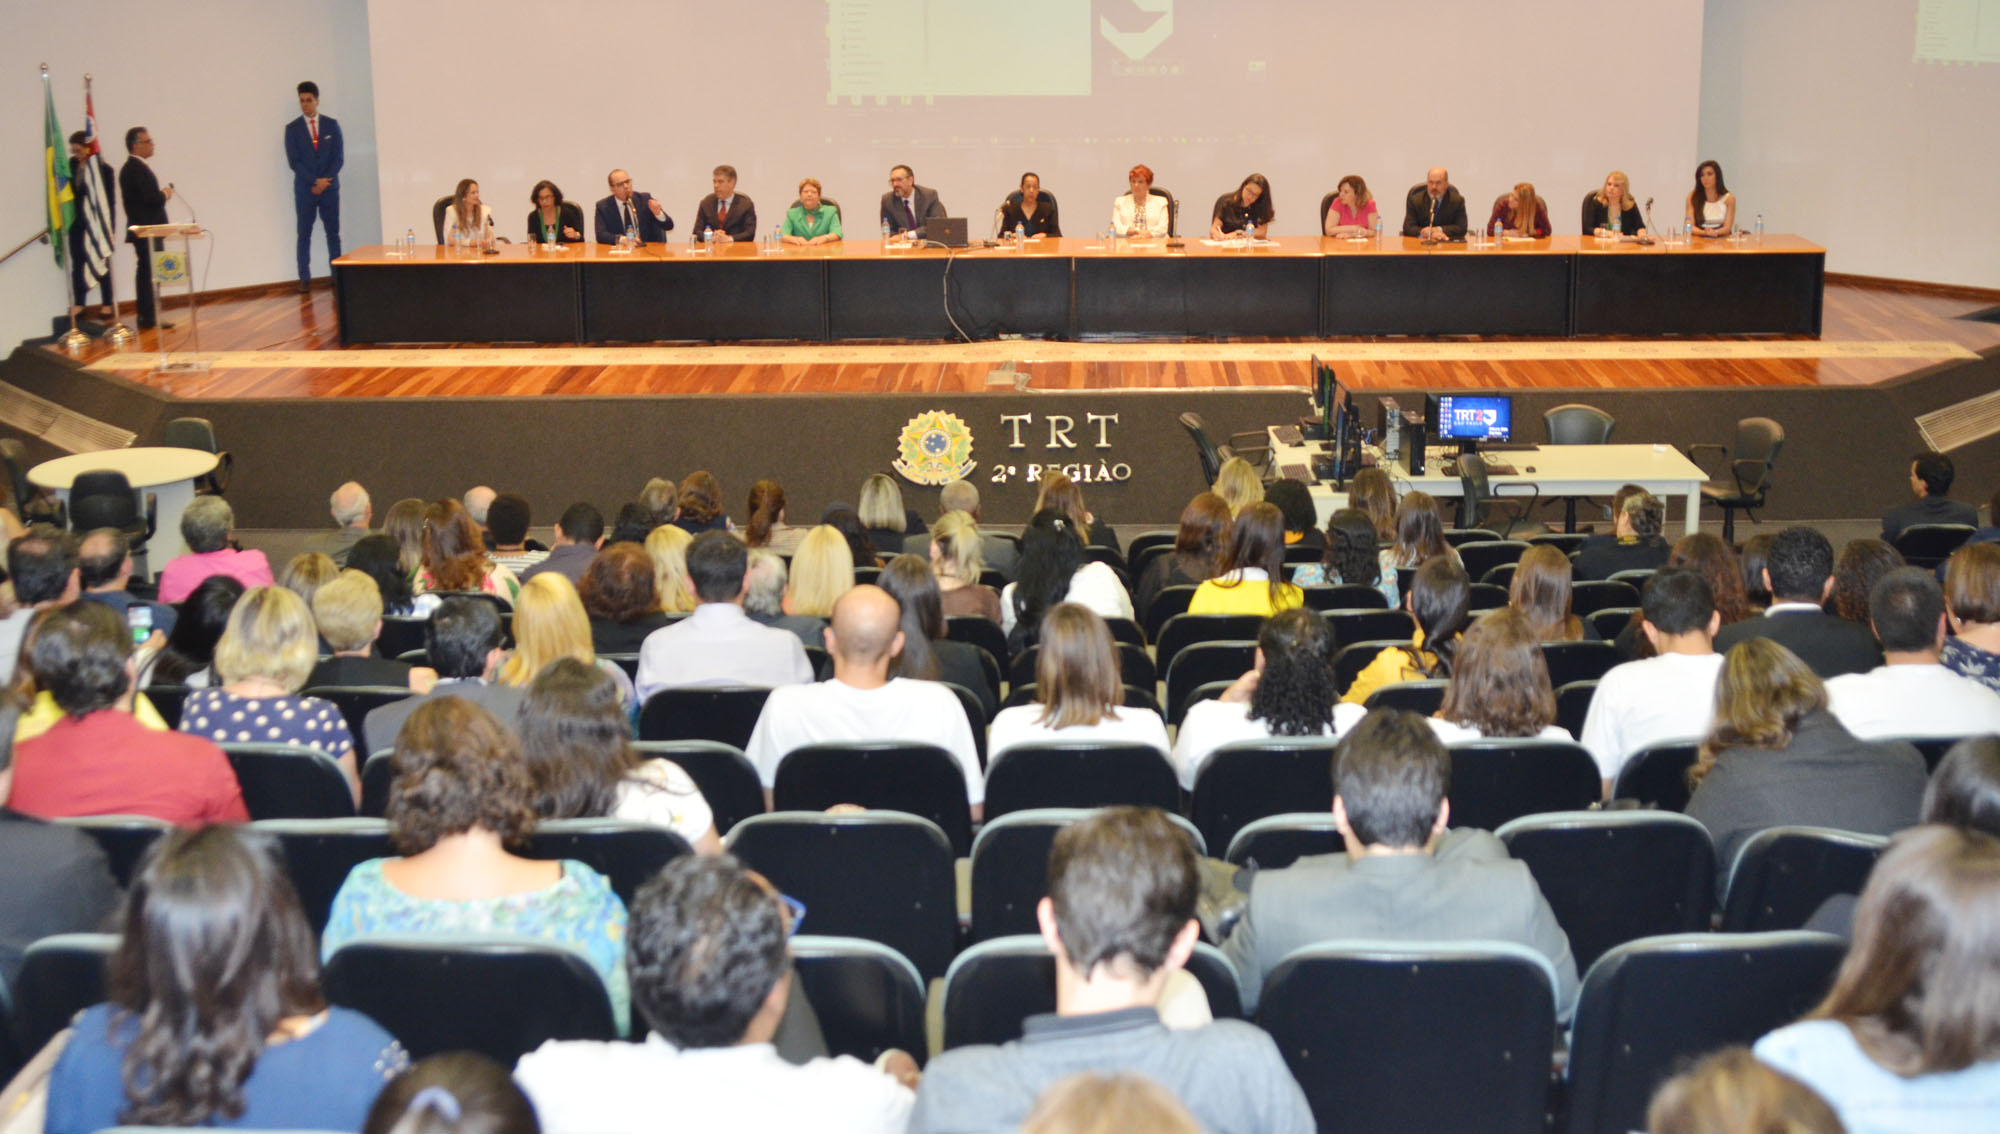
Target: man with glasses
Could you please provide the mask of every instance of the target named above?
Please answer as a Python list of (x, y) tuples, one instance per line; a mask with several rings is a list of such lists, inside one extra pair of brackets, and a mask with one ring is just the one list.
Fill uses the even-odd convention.
[(606, 178), (612, 194), (597, 202), (595, 209), (595, 240), (601, 244), (616, 244), (620, 236), (629, 231), (635, 231), (642, 243), (664, 243), (675, 224), (661, 204), (648, 193), (634, 191), (632, 176), (625, 170), (615, 168)]

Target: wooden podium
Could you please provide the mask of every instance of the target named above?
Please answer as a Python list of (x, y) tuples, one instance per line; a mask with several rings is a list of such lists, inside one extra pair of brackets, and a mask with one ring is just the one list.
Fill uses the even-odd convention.
[(159, 350), (159, 360), (153, 368), (154, 373), (179, 373), (204, 372), (210, 368), (208, 362), (200, 357), (197, 300), (189, 243), (192, 238), (209, 236), (209, 232), (197, 223), (170, 223), (164, 224), (129, 226), (128, 232), (143, 241), (140, 246), (149, 259), (148, 284), (154, 291), (154, 311), (161, 311), (160, 273), (163, 253), (154, 248), (152, 241), (179, 238), (178, 278), (184, 282), (187, 297), (191, 349), (188, 357), (176, 360), (169, 357), (164, 328), (156, 328), (156, 340)]

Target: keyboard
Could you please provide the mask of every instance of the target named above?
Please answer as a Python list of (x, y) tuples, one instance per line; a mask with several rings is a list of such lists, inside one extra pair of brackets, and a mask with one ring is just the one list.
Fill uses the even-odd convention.
[(1273, 428), (1272, 432), (1275, 439), (1278, 443), (1288, 446), (1298, 446), (1303, 444), (1304, 438), (1300, 429), (1296, 426), (1279, 426)]
[(1516, 442), (1482, 442), (1478, 443), (1477, 447), (1480, 452), (1536, 452), (1540, 446), (1536, 443)]
[(1506, 463), (1488, 461), (1487, 466), (1487, 471), (1490, 476), (1511, 476), (1518, 475), (1518, 471), (1514, 465)]
[(1304, 464), (1285, 464), (1279, 469), (1285, 478), (1303, 483), (1310, 484), (1314, 482), (1311, 470)]

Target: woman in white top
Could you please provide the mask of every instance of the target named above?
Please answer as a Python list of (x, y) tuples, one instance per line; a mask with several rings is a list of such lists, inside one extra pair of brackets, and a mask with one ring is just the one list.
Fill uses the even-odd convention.
[(1149, 744), (1166, 756), (1170, 750), (1165, 725), (1156, 711), (1123, 707), (1123, 684), (1117, 648), (1107, 625), (1097, 614), (1079, 604), (1064, 602), (1053, 607), (1043, 621), (1036, 667), (1037, 703), (1002, 710), (992, 722), (988, 750), (996, 758), (1010, 746), (1026, 742), (1075, 741)]
[(1687, 201), (1686, 212), (1692, 235), (1708, 237), (1727, 237), (1734, 231), (1736, 202), (1732, 193), (1728, 191), (1718, 162), (1707, 159), (1698, 165), (1695, 186)]
[(1002, 628), (1009, 636), (1010, 649), (1018, 651), (1036, 643), (1044, 615), (1057, 604), (1065, 601), (1080, 604), (1105, 618), (1133, 618), (1133, 610), (1129, 594), (1114, 570), (1102, 562), (1086, 561), (1083, 539), (1073, 523), (1054, 507), (1038, 510), (1023, 533), (1016, 582), (1008, 584), (1001, 593)]
[(484, 243), (491, 226), (491, 210), (480, 203), (479, 184), (470, 178), (459, 181), (443, 217), (441, 243), (449, 245), (455, 233), (461, 241)]
[(1141, 164), (1133, 167), (1128, 173), (1129, 193), (1114, 198), (1112, 226), (1116, 235), (1139, 237), (1164, 237), (1169, 234), (1170, 222), (1169, 198), (1152, 196), (1151, 189), (1154, 177), (1149, 167)]
[(1572, 740), (1571, 733), (1555, 724), (1556, 705), (1547, 667), (1536, 635), (1523, 613), (1510, 607), (1498, 609), (1480, 618), (1460, 637), (1443, 706), (1428, 722), (1445, 744), (1491, 738), (1534, 738)]
[(1190, 707), (1180, 727), (1171, 756), (1183, 787), (1193, 791), (1200, 769), (1216, 749), (1233, 742), (1259, 740), (1275, 737), (1341, 736), (1366, 714), (1360, 705), (1339, 704), (1332, 667), (1335, 644), (1333, 629), (1323, 616), (1309, 608), (1295, 607), (1272, 616), (1260, 631), (1253, 669), (1240, 677), (1218, 700), (1199, 702)]
[(641, 760), (630, 744), (630, 729), (616, 683), (602, 670), (573, 658), (561, 658), (540, 671), (528, 687), (516, 724), (534, 785), (536, 813), (543, 819), (609, 817), (665, 827), (682, 836), (699, 853), (720, 853), (721, 847), (711, 809), (685, 770), (665, 759)]

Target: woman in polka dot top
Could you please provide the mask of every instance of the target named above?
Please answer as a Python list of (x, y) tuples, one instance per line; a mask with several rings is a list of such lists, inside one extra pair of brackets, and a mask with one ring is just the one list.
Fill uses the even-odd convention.
[(283, 587), (263, 586), (248, 589), (235, 606), (215, 650), (214, 668), (220, 687), (190, 691), (183, 708), (179, 729), (221, 743), (293, 744), (321, 751), (338, 762), (358, 802), (359, 787), (353, 738), (341, 713), (330, 701), (296, 696), (317, 659), (317, 630), (304, 600)]

